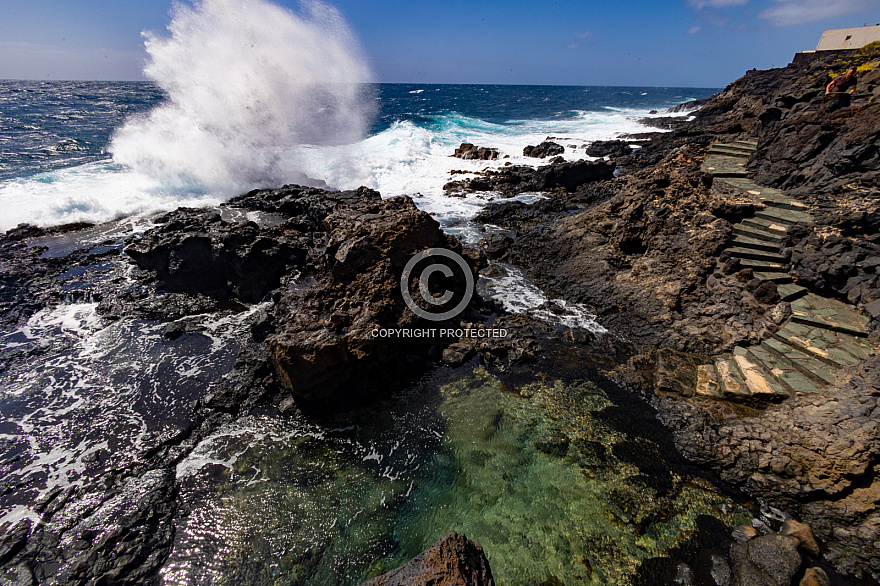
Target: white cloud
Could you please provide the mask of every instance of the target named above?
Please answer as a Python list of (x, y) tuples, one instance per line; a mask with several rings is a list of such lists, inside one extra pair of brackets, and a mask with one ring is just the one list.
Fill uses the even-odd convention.
[(757, 13), (758, 17), (769, 21), (773, 26), (793, 26), (857, 12), (876, 6), (876, 0), (775, 0), (780, 4)]
[(720, 9), (747, 5), (750, 0), (687, 0), (688, 5), (700, 11), (704, 10), (705, 8)]
[(566, 48), (570, 49), (574, 49), (578, 48), (582, 45), (584, 41), (590, 41), (595, 37), (591, 31), (585, 31), (580, 33), (575, 34), (575, 41), (565, 44)]
[(693, 26), (688, 29), (687, 33), (690, 34), (695, 34), (701, 31), (703, 27), (697, 26)]

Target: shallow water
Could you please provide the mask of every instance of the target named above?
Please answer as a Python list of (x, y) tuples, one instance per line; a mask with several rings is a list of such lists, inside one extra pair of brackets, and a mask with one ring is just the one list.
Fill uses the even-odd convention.
[(444, 368), (373, 407), (330, 414), (256, 415), (228, 426), (203, 442), (177, 469), (186, 478), (184, 498), (192, 512), (180, 522), (174, 550), (162, 574), (168, 584), (352, 584), (392, 569), (433, 544), (451, 529), (482, 543), (498, 585), (531, 585), (554, 577), (566, 584), (625, 584), (642, 559), (660, 555), (690, 534), (699, 515), (707, 514), (735, 524), (745, 512), (706, 482), (665, 457), (663, 437), (632, 436), (615, 423), (616, 400), (595, 384), (581, 379), (563, 380), (537, 372), (506, 381), (474, 365), (454, 371)]

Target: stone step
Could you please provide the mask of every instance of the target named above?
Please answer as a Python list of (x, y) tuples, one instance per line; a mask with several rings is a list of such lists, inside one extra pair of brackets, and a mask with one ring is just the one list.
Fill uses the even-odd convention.
[(730, 397), (746, 397), (750, 395), (749, 390), (741, 373), (735, 361), (731, 359), (721, 359), (716, 361), (715, 366), (723, 395)]
[(868, 334), (867, 326), (870, 318), (859, 313), (849, 306), (841, 302), (811, 294), (792, 302), (792, 320), (797, 322), (820, 327), (865, 338)]
[(815, 383), (823, 385), (832, 384), (837, 380), (833, 374), (836, 368), (810, 355), (776, 339), (770, 338), (761, 342), (761, 347), (770, 352), (775, 353), (777, 357), (783, 358), (802, 374), (808, 377)]
[(724, 178), (716, 178), (720, 181), (740, 190), (745, 191), (753, 190), (759, 187), (746, 177), (726, 177)]
[(742, 224), (737, 224), (733, 226), (733, 233), (755, 240), (759, 240), (777, 244), (777, 250), (778, 248), (778, 244), (782, 242), (784, 233), (773, 231), (765, 231), (753, 226), (750, 226)]
[(791, 210), (784, 210), (776, 208), (767, 208), (756, 212), (755, 217), (771, 221), (775, 223), (787, 226), (795, 224), (799, 222), (809, 222), (813, 218), (807, 213)]
[(793, 199), (781, 197), (779, 198), (759, 197), (764, 204), (769, 207), (792, 211), (801, 211), (806, 213), (807, 206)]
[(807, 294), (809, 292), (806, 288), (793, 283), (787, 283), (781, 284), (777, 283), (777, 291), (783, 301), (793, 301)]
[(755, 217), (745, 219), (741, 222), (745, 227), (756, 228), (772, 234), (777, 234), (781, 237), (785, 235), (788, 226), (772, 220)]
[(716, 143), (710, 146), (710, 152), (714, 149), (721, 149), (726, 150), (746, 152), (750, 155), (755, 152), (756, 148), (754, 148), (750, 145), (742, 144), (738, 144), (735, 142), (731, 143)]
[(725, 147), (713, 146), (707, 151), (711, 154), (716, 154), (740, 158), (747, 159), (751, 158), (752, 152), (733, 148)]
[(780, 285), (794, 282), (792, 278), (788, 273), (780, 272), (770, 272), (754, 271), (753, 276), (763, 281), (771, 281)]
[(751, 396), (765, 400), (778, 401), (786, 398), (791, 395), (791, 390), (763, 366), (760, 362), (749, 356), (746, 348), (738, 347), (734, 349), (734, 359), (739, 370), (742, 374), (745, 384)]
[(701, 365), (697, 367), (697, 382), (695, 390), (696, 394), (700, 395), (709, 396), (715, 398), (722, 398), (724, 394), (721, 384), (717, 369), (714, 365), (709, 364), (707, 365)]
[(730, 247), (725, 250), (731, 254), (731, 256), (743, 259), (747, 259), (760, 261), (779, 264), (781, 266), (785, 261), (784, 257), (783, 257), (777, 253), (768, 252), (745, 248), (735, 247)]
[(758, 260), (746, 258), (740, 258), (740, 266), (743, 268), (751, 268), (755, 271), (758, 271), (766, 273), (777, 272), (783, 274), (788, 275), (788, 268), (786, 264)]
[(780, 248), (778, 244), (764, 240), (754, 239), (743, 235), (737, 234), (732, 241), (735, 246), (742, 248), (746, 248), (774, 253), (778, 253)]
[(874, 355), (874, 350), (870, 343), (864, 338), (857, 338), (844, 333), (831, 331), (824, 328), (815, 327), (791, 321), (774, 334), (774, 338), (800, 350), (832, 366), (841, 367), (853, 365)]
[(749, 356), (759, 362), (793, 392), (816, 392), (827, 385), (823, 379), (811, 374), (805, 374), (792, 362), (787, 358), (777, 353), (763, 344), (759, 346), (753, 346), (748, 349)]
[(757, 146), (759, 139), (757, 138), (749, 137), (751, 138), (740, 139), (734, 142), (740, 142)]

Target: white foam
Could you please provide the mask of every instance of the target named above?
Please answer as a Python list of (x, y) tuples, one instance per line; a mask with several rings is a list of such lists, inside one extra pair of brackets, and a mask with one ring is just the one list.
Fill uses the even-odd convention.
[(482, 276), (481, 280), (491, 297), (500, 303), (510, 313), (525, 313), (551, 324), (558, 324), (571, 328), (585, 329), (595, 333), (604, 333), (608, 331), (596, 321), (596, 317), (585, 305), (567, 302), (565, 300), (548, 298), (539, 288), (529, 281), (519, 268), (509, 265), (502, 265), (506, 273), (495, 276)]
[(371, 76), (354, 36), (336, 9), (315, 0), (303, 3), (307, 13), (301, 16), (265, 0), (196, 0), (192, 8), (176, 4), (167, 39), (147, 32), (146, 49), (151, 59), (143, 72), (165, 92), (168, 99), (150, 113), (130, 120), (116, 132), (109, 147), (116, 161), (170, 186), (197, 184), (210, 190), (278, 185), (304, 179), (297, 156), (300, 145), (321, 145), (347, 143), (359, 140), (368, 128), (375, 106), (364, 90)]
[(180, 206), (200, 207), (219, 204), (238, 192), (234, 189), (219, 190), (212, 192), (191, 188), (163, 186), (161, 182), (139, 173), (124, 170), (116, 165), (101, 162), (41, 174), (33, 177), (10, 180), (0, 183), (0, 230), (4, 231), (25, 222), (40, 226), (48, 226), (74, 222), (103, 222), (134, 215), (174, 209)]

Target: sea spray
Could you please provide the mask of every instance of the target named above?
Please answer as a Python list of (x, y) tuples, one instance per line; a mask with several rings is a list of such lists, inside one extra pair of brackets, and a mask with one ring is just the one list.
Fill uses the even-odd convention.
[(264, 0), (198, 0), (191, 6), (177, 5), (169, 28), (170, 38), (145, 32), (145, 45), (150, 58), (143, 73), (165, 92), (167, 100), (147, 114), (131, 119), (114, 134), (109, 148), (117, 162), (169, 185), (194, 186), (210, 190), (232, 192), (250, 187), (307, 181), (299, 165), (298, 148), (307, 145), (329, 145), (360, 141), (370, 124), (375, 108), (368, 84), (370, 74), (354, 36), (337, 10), (320, 2), (303, 3), (300, 15)]

